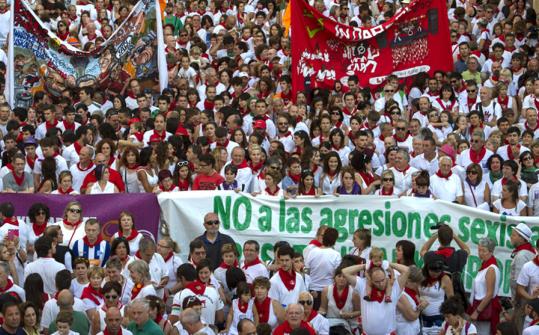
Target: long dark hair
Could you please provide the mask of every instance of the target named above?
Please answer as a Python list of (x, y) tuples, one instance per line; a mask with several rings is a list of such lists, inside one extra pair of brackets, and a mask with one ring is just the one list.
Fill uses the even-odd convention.
[(401, 263), (402, 264), (407, 266), (416, 265), (414, 258), (416, 248), (414, 243), (408, 240), (401, 240), (396, 243), (396, 248), (401, 247), (403, 255), (403, 259)]
[(45, 303), (44, 294), (45, 296), (44, 289), (44, 284), (42, 279), (40, 275), (36, 273), (31, 273), (26, 279), (24, 283), (24, 287), (26, 299), (27, 302), (31, 302), (37, 307), (38, 311), (37, 315), (41, 315), (41, 312)]

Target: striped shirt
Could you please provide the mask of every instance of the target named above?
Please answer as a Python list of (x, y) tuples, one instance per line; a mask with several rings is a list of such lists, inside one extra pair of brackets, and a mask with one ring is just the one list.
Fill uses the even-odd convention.
[(85, 243), (84, 239), (79, 239), (74, 242), (72, 250), (75, 258), (79, 257), (88, 259), (90, 261), (90, 265), (104, 267), (105, 264), (110, 256), (111, 247), (108, 241), (103, 240), (91, 247)]

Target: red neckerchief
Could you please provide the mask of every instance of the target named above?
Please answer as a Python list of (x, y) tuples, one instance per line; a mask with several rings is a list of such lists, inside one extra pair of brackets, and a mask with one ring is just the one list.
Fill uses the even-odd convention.
[(509, 99), (509, 96), (507, 96), (503, 99), (499, 98), (501, 97), (499, 95), (497, 98), (498, 103), (503, 107), (503, 109), (507, 108)]
[(269, 316), (271, 302), (271, 298), (267, 297), (261, 302), (259, 302), (255, 299), (254, 303), (256, 307), (259, 317), (259, 322), (262, 323), (267, 323), (269, 319), (270, 314)]
[(134, 135), (138, 142), (142, 142), (143, 140), (143, 133), (139, 131), (136, 132), (132, 135)]
[(24, 184), (25, 175), (24, 170), (21, 176), (16, 176), (18, 175), (14, 172), (16, 171), (12, 171), (12, 175), (15, 181), (18, 186), (22, 186), (23, 182)]
[(317, 247), (321, 247), (322, 245), (322, 243), (315, 239), (311, 240), (309, 243), (309, 245), (313, 245)]
[(239, 299), (238, 297), (237, 302), (238, 308), (241, 313), (246, 313), (248, 308), (249, 303), (243, 303), (240, 297)]
[(19, 222), (16, 217), (12, 216), (13, 217), (5, 218), (4, 217), (3, 224), (10, 224), (15, 226), (19, 226)]
[(420, 303), (419, 298), (419, 292), (418, 292), (407, 287), (405, 287), (404, 290), (412, 299), (415, 302), (416, 306), (419, 306)]
[(258, 264), (262, 264), (262, 263), (258, 256), (256, 259), (250, 262), (244, 262), (242, 269), (245, 270), (246, 270), (250, 267)]
[(4, 288), (0, 288), (0, 293), (5, 293), (11, 289), (14, 285), (11, 279), (8, 278), (6, 285)]
[(436, 174), (439, 178), (443, 178), (447, 180), (451, 177), (452, 173), (451, 169), (448, 174), (444, 176), (441, 171), (442, 170), (438, 170), (436, 173)]
[(115, 158), (113, 154), (112, 153), (108, 161), (108, 166), (109, 168), (113, 166), (113, 161), (114, 163)]
[(133, 170), (135, 170), (139, 168), (140, 166), (140, 164), (136, 163), (129, 163), (128, 165), (127, 163), (127, 168)]
[(539, 324), (539, 319), (535, 319), (537, 320), (533, 320), (528, 327), (534, 326)]
[(537, 122), (535, 127), (533, 128), (529, 127), (527, 120), (524, 124), (524, 125), (526, 129), (527, 130), (528, 130), (532, 132), (535, 132), (538, 128), (539, 130), (539, 122)]
[(455, 249), (451, 247), (440, 247), (434, 254), (441, 255), (446, 258), (448, 258), (452, 256), (455, 251)]
[(264, 161), (262, 161), (256, 164), (253, 164), (252, 161), (248, 163), (248, 165), (251, 169), (253, 174), (257, 174), (264, 166)]
[(270, 187), (266, 187), (265, 190), (267, 194), (274, 196), (278, 194), (280, 190), (281, 189), (277, 186), (275, 190), (275, 191), (272, 192), (269, 188)]
[(62, 122), (66, 131), (67, 130), (75, 131), (75, 123), (71, 123), (71, 124), (67, 122), (65, 121), (67, 120), (63, 120)]
[(91, 161), (87, 168), (83, 169), (83, 167), (82, 169), (80, 163), (81, 162), (77, 163), (77, 168), (80, 169), (78, 170), (82, 172), (87, 171), (93, 167), (94, 166), (92, 162)]
[(339, 121), (335, 123), (335, 127), (337, 128), (341, 128), (341, 127), (343, 123), (342, 121)]
[(248, 166), (246, 159), (245, 159), (240, 163), (236, 165), (234, 162), (230, 163), (238, 168), (238, 170), (243, 168), (247, 168)]
[(289, 172), (288, 175), (293, 181), (295, 184), (299, 184), (301, 178), (301, 174), (294, 175)]
[(333, 297), (336, 304), (336, 307), (340, 310), (344, 307), (348, 296), (349, 290), (349, 286), (347, 283), (345, 287), (341, 294), (338, 293), (337, 287), (338, 286), (334, 285), (333, 290)]
[(69, 31), (67, 31), (63, 33), (57, 32), (57, 34), (58, 38), (63, 41), (67, 40), (67, 39), (69, 35)]
[(137, 283), (139, 284), (135, 284), (131, 291), (131, 300), (134, 300), (138, 295), (144, 286), (142, 283)]
[(186, 285), (186, 288), (191, 290), (195, 295), (203, 295), (205, 291), (206, 287), (206, 284), (202, 283), (199, 279), (196, 280)]
[(59, 194), (63, 195), (67, 195), (74, 191), (75, 190), (71, 187), (70, 187), (65, 191), (64, 192), (60, 186), (58, 189), (57, 188)]
[(386, 196), (390, 196), (394, 194), (394, 190), (393, 187), (390, 188), (388, 192), (386, 192), (384, 187), (383, 187), (380, 189), (381, 195)]
[(467, 103), (469, 110), (470, 108), (470, 107), (474, 105), (476, 103), (477, 99), (469, 98), (467, 98)]
[(487, 260), (482, 262), (482, 264), (479, 270), (477, 271), (481, 271), (487, 268), (492, 265), (498, 266), (497, 265), (497, 261), (495, 257), (493, 256), (492, 256)]
[(312, 187), (307, 191), (307, 190), (302, 191), (300, 195), (316, 196), (314, 195), (316, 195), (316, 191), (314, 187), (310, 186)]
[(221, 268), (228, 270), (228, 269), (233, 267), (236, 268), (238, 267), (238, 262), (236, 259), (233, 264), (234, 265), (230, 265), (226, 264), (223, 260), (219, 266)]
[(288, 132), (281, 134), (280, 132), (278, 135), (279, 138), (285, 138), (291, 135), (291, 132), (290, 131), (286, 131)]
[(372, 288), (370, 296), (370, 301), (375, 301), (379, 303), (382, 303), (384, 300), (385, 292), (384, 290), (380, 290), (374, 286), (372, 286)]
[(228, 140), (230, 139), (226, 139), (225, 143), (221, 144), (220, 143), (216, 143), (216, 147), (220, 147), (225, 148), (227, 147), (230, 141)]
[[(511, 160), (514, 160), (515, 156), (514, 158), (513, 148), (512, 150), (512, 145), (508, 144), (507, 149), (508, 158)], [(520, 153), (520, 151), (521, 145), (519, 144), (516, 145)]]
[(406, 168), (402, 169), (401, 169), (396, 166), (395, 167), (396, 170), (404, 175), (406, 175), (406, 172), (410, 169), (410, 165), (407, 165)]
[(80, 154), (81, 149), (84, 148), (78, 143), (80, 142), (76, 141), (73, 143), (76, 153), (79, 154)]
[(375, 179), (374, 175), (372, 173), (364, 172), (360, 171), (359, 173), (362, 179), (363, 179), (367, 186), (371, 186), (370, 185)]
[(85, 237), (84, 235), (83, 239), (83, 243), (89, 247), (89, 248), (93, 248), (94, 247), (103, 241), (102, 240), (100, 233), (94, 243), (91, 243), (86, 235)]
[[(303, 328), (308, 330), (309, 332), (309, 334), (315, 334), (315, 332), (311, 326), (310, 325), (310, 324), (303, 320), (302, 320), (300, 324), (299, 328)], [(284, 327), (282, 329), (284, 334), (290, 334), (292, 331), (292, 329), (288, 321), (286, 321), (280, 326)]]
[[(505, 178), (504, 176), (501, 180), (501, 184), (504, 185), (508, 184), (507, 183), (510, 179)], [(513, 180), (514, 181), (518, 180), (516, 178), (512, 178)]]
[(179, 179), (178, 182), (178, 186), (181, 192), (182, 191), (187, 191), (189, 188), (189, 181), (187, 180), (183, 180)]
[(394, 139), (399, 143), (407, 142), (405, 141), (407, 140), (409, 136), (408, 132), (406, 136), (404, 139), (399, 138), (396, 134), (394, 135), (393, 136)]
[(539, 266), (539, 255), (537, 255), (533, 260), (534, 264), (537, 266)]
[(26, 161), (30, 168), (33, 170), (35, 165), (35, 158), (33, 159), (29, 157), (31, 156), (27, 155), (26, 157)]
[(65, 218), (63, 221), (65, 225), (69, 227), (76, 228), (79, 226), (82, 221), (80, 220), (74, 223), (72, 223), (68, 221)]
[(533, 253), (534, 254), (536, 254), (536, 251), (529, 242), (527, 242), (523, 244), (519, 246), (518, 246), (514, 249), (513, 250), (511, 254), (511, 258), (514, 258), (518, 252), (525, 250), (527, 250)]
[(52, 124), (47, 121), (45, 123), (46, 129), (48, 130), (56, 127), (58, 123), (59, 122), (55, 119), (54, 118), (54, 123)]
[(156, 316), (156, 319), (155, 317), (154, 322), (158, 324), (159, 326), (159, 323), (163, 320), (163, 316), (162, 315), (158, 313)]
[(343, 110), (342, 110), (345, 115), (352, 116), (356, 113), (357, 109), (353, 109), (351, 112), (347, 107), (344, 107)]
[(110, 330), (109, 332), (108, 328), (107, 326), (103, 332), (103, 335), (120, 335), (122, 334), (122, 330), (121, 329), (118, 333), (114, 334), (110, 333)]
[(47, 227), (47, 225), (46, 223), (40, 224), (36, 224), (34, 221), (32, 224), (32, 228), (36, 237), (38, 237), (42, 235)]
[(138, 235), (138, 231), (133, 227), (129, 236), (125, 236), (121, 230), (119, 232), (119, 237), (123, 237), (127, 239), (129, 242), (135, 239)]
[(157, 131), (157, 130), (154, 129), (153, 134), (157, 136), (162, 140), (160, 141), (165, 141), (166, 136), (166, 132), (167, 131), (163, 130), (160, 135)]
[(437, 98), (436, 100), (442, 108), (443, 109), (453, 110), (453, 109), (455, 105), (456, 101), (451, 101), (450, 100), (451, 104), (448, 109), (445, 104), (444, 102), (441, 98)]
[(334, 171), (328, 171), (327, 174), (330, 178), (332, 178), (336, 176), (338, 172), (336, 170)]
[(166, 257), (164, 257), (165, 264), (167, 262), (173, 257), (174, 253), (172, 251), (168, 253)]
[(486, 147), (484, 146), (478, 151), (480, 152), (477, 152), (471, 148), (470, 148), (469, 152), (471, 161), (474, 163), (479, 164), (484, 157), (486, 153)]
[(440, 275), (436, 277), (428, 276), (426, 279), (427, 286), (432, 286), (434, 283), (439, 282), (440, 282), (444, 275), (442, 272)]
[(307, 322), (311, 322), (318, 314), (316, 310), (312, 309), (307, 319)]
[(163, 185), (160, 185), (158, 186), (161, 191), (165, 192), (169, 192), (173, 190), (176, 187), (173, 183), (170, 188), (166, 189), (165, 188)]
[(292, 291), (294, 288), (296, 284), (296, 274), (293, 270), (292, 273), (279, 269), (278, 272), (280, 278), (284, 285), (288, 291)]
[(103, 300), (103, 295), (101, 291), (100, 290), (96, 290), (90, 285), (89, 285), (85, 287), (84, 288), (81, 295), (81, 299), (88, 299), (95, 303), (96, 305), (100, 305), (101, 303), (99, 299)]

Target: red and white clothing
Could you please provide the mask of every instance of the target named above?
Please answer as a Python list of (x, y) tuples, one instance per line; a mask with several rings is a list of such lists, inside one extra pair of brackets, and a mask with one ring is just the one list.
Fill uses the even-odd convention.
[(528, 327), (525, 328), (522, 335), (539, 335), (539, 320), (534, 320), (533, 324), (532, 324)]
[(76, 122), (75, 122), (72, 124), (70, 124), (64, 120), (64, 121), (58, 123), (56, 127), (60, 129), (62, 132), (63, 133), (67, 130), (71, 130), (74, 132), (80, 127), (80, 123)]
[(475, 104), (472, 110), (477, 110), (483, 113), (485, 122), (491, 122), (495, 119), (494, 118), (498, 119), (503, 116), (502, 115), (502, 110), (501, 105), (493, 100), (491, 100), (489, 104), (487, 106), (483, 106), (482, 102), (479, 102)]
[(250, 188), (253, 176), (252, 169), (248, 165), (246, 160), (245, 160), (239, 164), (235, 164), (231, 161), (224, 165), (219, 174), (225, 179), (225, 167), (231, 164), (236, 165), (237, 169), (236, 181), (238, 182), (238, 187), (243, 190), (248, 191), (250, 190)]
[(86, 310), (92, 309), (96, 309), (104, 303), (104, 299), (103, 295), (100, 291), (93, 288), (89, 285), (87, 285), (83, 290), (81, 295), (81, 299), (82, 299), (86, 307)]
[(270, 280), (271, 286), (268, 294), (270, 298), (274, 299), (280, 302), (283, 306), (287, 306), (290, 304), (297, 303), (299, 295), (302, 291), (306, 291), (305, 283), (302, 277), (299, 273), (295, 272), (290, 273), (280, 270), (274, 274)]
[(286, 152), (290, 154), (294, 152), (295, 150), (295, 143), (293, 139), (293, 135), (289, 130), (287, 133), (283, 134), (278, 134), (278, 139), (283, 145)]
[[(120, 332), (118, 335), (134, 335), (129, 330), (122, 328), (121, 327)], [(99, 335), (108, 335), (108, 333), (106, 333), (103, 331), (96, 334)], [(106, 328), (101, 328), (104, 329)]]
[(149, 284), (144, 286), (141, 284), (134, 284), (131, 286), (131, 290), (125, 290), (123, 291), (123, 295), (121, 299), (121, 301), (130, 301), (152, 295), (157, 296), (156, 290), (152, 284)]
[(390, 169), (394, 175), (394, 194), (399, 195), (408, 190), (412, 187), (412, 177), (413, 173), (417, 172), (418, 170), (412, 166), (408, 166), (405, 170), (401, 170), (396, 167), (391, 167)]
[(201, 318), (209, 324), (214, 324), (216, 312), (224, 308), (224, 304), (219, 295), (218, 291), (213, 287), (205, 285), (197, 281), (196, 281), (189, 284), (181, 291), (174, 295), (171, 315), (179, 316), (181, 312), (181, 307), (186, 297), (195, 296), (201, 300), (203, 306)]
[(131, 234), (127, 236), (118, 231), (118, 232), (114, 233), (112, 237), (111, 241), (119, 237), (125, 237), (128, 241), (129, 243), (130, 255), (134, 256), (137, 251), (138, 251), (139, 245), (140, 240), (144, 237), (142, 234), (135, 229), (131, 230)]
[(248, 319), (254, 322), (253, 306), (254, 302), (254, 298), (251, 298), (248, 303), (242, 303), (239, 298), (232, 300), (232, 305), (233, 317), (228, 334), (231, 335), (237, 335), (238, 333), (237, 324), (243, 319)]
[(455, 201), (459, 197), (463, 196), (462, 184), (460, 179), (457, 175), (450, 172), (448, 176), (444, 176), (439, 172), (438, 172), (430, 177), (430, 188), (434, 196), (439, 199), (444, 200), (451, 202)]
[[(104, 330), (106, 326), (105, 320), (107, 309), (105, 305), (104, 304), (100, 306), (99, 307), (97, 310), (99, 314), (100, 322), (100, 329)], [(120, 304), (118, 307), (120, 311), (121, 316), (124, 317), (125, 315), (125, 306), (124, 306)], [(123, 333), (121, 334), (125, 334), (127, 333)]]
[[(402, 291), (398, 281), (395, 281), (392, 288), (391, 295), (392, 302), (388, 303), (381, 301), (379, 302), (375, 300), (369, 301), (362, 299), (361, 300), (362, 321), (363, 331), (369, 335), (385, 335), (396, 331), (396, 306)], [(357, 277), (355, 289), (359, 292), (360, 297), (364, 297), (366, 292), (367, 283), (365, 278)]]
[(251, 262), (247, 262), (243, 261), (241, 265), (241, 269), (242, 269), (246, 277), (248, 285), (254, 281), (254, 279), (260, 276), (262, 277), (269, 278), (269, 272), (267, 268), (263, 262), (258, 258)]
[(170, 254), (163, 258), (165, 262), (166, 270), (168, 274), (169, 280), (166, 286), (165, 285), (165, 289), (170, 289), (176, 285), (177, 283), (176, 273), (177, 269), (180, 265), (184, 263), (180, 256), (176, 254), (171, 252)]
[[(168, 277), (168, 269), (162, 256), (158, 253), (154, 253), (151, 259), (149, 265), (149, 269), (151, 280), (154, 286), (157, 287), (163, 278)], [(157, 296), (163, 299), (164, 295), (164, 289), (156, 289)], [(138, 255), (138, 253), (135, 254), (135, 259), (142, 259)]]
[(530, 151), (527, 147), (519, 145), (518, 143), (519, 151), (520, 152), (513, 152), (512, 147), (508, 144), (509, 145), (505, 145), (498, 148), (497, 153), (498, 154), (504, 159), (502, 160), (518, 160), (520, 155), (521, 154), (525, 152)]
[[(232, 151), (234, 148), (239, 146), (239, 144), (233, 141), (227, 140), (225, 144), (223, 146), (227, 151), (227, 161), (230, 161), (231, 159), (231, 155)], [(216, 147), (221, 147), (215, 142), (214, 142), (210, 144), (210, 148), (212, 152)]]
[(436, 98), (432, 104), (432, 107), (440, 111), (440, 112), (445, 111), (457, 111), (457, 112), (461, 109), (457, 100), (451, 101), (452, 100), (445, 101), (440, 98)]
[(333, 284), (329, 286), (328, 285), (327, 296), (328, 305), (326, 315), (329, 321), (330, 327), (334, 325), (344, 325), (347, 330), (351, 333), (354, 333), (354, 330), (358, 327), (358, 323), (357, 318), (351, 319), (343, 319), (340, 313), (349, 313), (354, 311), (353, 302), (352, 300), (354, 291), (352, 286), (347, 286), (339, 296), (339, 294), (335, 286)]
[(483, 173), (486, 173), (488, 171), (487, 162), (489, 158), (493, 155), (493, 152), (484, 147), (477, 153), (470, 148), (463, 151), (461, 153), (457, 158), (456, 164), (459, 165), (465, 169), (472, 163), (476, 163), (480, 165), (483, 169)]
[(255, 306), (256, 306), (259, 318), (259, 323), (266, 323), (270, 325), (274, 330), (278, 325), (278, 320), (274, 310), (274, 303), (279, 303), (267, 297), (262, 301), (260, 302), (255, 299), (254, 302)]
[(8, 279), (4, 287), (0, 289), (0, 294), (11, 293), (9, 292), (17, 294), (22, 301), (25, 301), (25, 290), (17, 285), (14, 284), (12, 280), (8, 278)]
[(29, 227), (23, 221), (19, 220), (15, 217), (11, 217), (9, 218), (5, 218), (1, 227), (0, 228), (0, 241), (3, 241), (5, 237), (10, 234), (14, 234), (19, 237), (19, 244), (21, 248), (25, 248), (28, 241), (30, 232), (29, 231)]
[[(288, 321), (286, 321), (280, 325), (276, 328), (272, 334), (275, 335), (289, 335), (292, 331), (292, 329)], [(308, 331), (310, 335), (315, 335), (316, 331), (310, 326), (308, 322), (302, 320), (300, 326), (298, 327), (303, 328), (304, 328)]]
[(312, 328), (316, 330), (317, 335), (329, 335), (329, 328), (330, 328), (328, 319), (320, 314), (314, 310), (312, 310), (312, 311), (307, 320), (307, 321), (311, 326)]
[[(493, 201), (499, 198), (501, 198), (501, 194), (503, 185), (506, 183), (505, 178), (504, 178), (497, 180), (493, 185), (493, 186), (491, 190), (491, 197)], [(527, 185), (523, 180), (519, 179), (518, 181), (520, 185), (518, 195), (519, 193), (519, 198), (524, 198), (528, 196), (527, 187)]]
[(84, 227), (84, 222), (80, 221), (78, 223), (72, 224), (66, 221), (67, 220), (63, 220), (55, 223), (52, 225), (57, 225), (61, 228), (63, 236), (63, 241), (59, 244), (72, 248), (75, 242), (76, 241), (85, 237), (86, 235)]
[(78, 163), (80, 158), (79, 157), (80, 150), (84, 147), (80, 146), (78, 142), (74, 142), (74, 143), (67, 147), (63, 149), (62, 154), (62, 156), (70, 167), (74, 164)]
[(431, 160), (426, 159), (424, 154), (421, 154), (411, 159), (410, 164), (410, 165), (419, 170), (424, 170), (428, 171), (430, 176), (434, 175), (438, 169), (438, 155), (436, 152), (434, 158)]
[(393, 135), (394, 138), (396, 142), (396, 144), (399, 148), (403, 148), (408, 150), (408, 152), (412, 152), (413, 150), (413, 136), (412, 136), (409, 134), (407, 134), (405, 138), (400, 138), (395, 135)]
[(160, 137), (162, 141), (167, 141), (172, 134), (164, 130), (161, 132), (159, 132), (155, 130), (149, 130), (145, 132), (143, 136), (143, 142), (144, 146), (148, 146), (149, 145), (150, 137), (155, 134), (156, 135)]
[(77, 164), (72, 164), (69, 170), (71, 173), (73, 178), (72, 179), (72, 188), (76, 191), (80, 193), (80, 190), (84, 180), (87, 176), (89, 174), (95, 169), (95, 164), (91, 163), (85, 168), (81, 167), (80, 163), (75, 163)]
[[(397, 309), (396, 316), (397, 327), (399, 335), (415, 335), (419, 334), (421, 329), (420, 324), (420, 318), (410, 321), (406, 319), (402, 312)], [(405, 288), (401, 295), (400, 299), (406, 299), (411, 306), (413, 310), (417, 309), (419, 305), (419, 295), (411, 290)]]
[(312, 249), (308, 254), (308, 256), (305, 260), (305, 267), (310, 269), (310, 273), (311, 283), (309, 289), (315, 291), (322, 291), (323, 288), (333, 284), (333, 277), (335, 270), (340, 264), (342, 259), (340, 253), (332, 248), (320, 247)]

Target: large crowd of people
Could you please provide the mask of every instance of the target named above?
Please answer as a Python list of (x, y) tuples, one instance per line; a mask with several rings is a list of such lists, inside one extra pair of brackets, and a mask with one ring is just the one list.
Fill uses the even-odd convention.
[[(169, 85), (160, 92), (156, 79), (140, 80), (117, 68), (84, 87), (72, 87), (67, 81), (59, 92), (47, 85), (27, 91), (32, 101), (25, 107), (9, 105), (0, 95), (0, 189), (6, 193), (87, 194), (229, 190), (280, 198), (338, 196), (424, 197), (448, 201), (509, 216), (539, 216), (539, 55), (536, 11), (528, 0), (448, 0), (454, 70), (419, 74), (406, 80), (390, 74), (380, 87), (360, 87), (357, 75), (341, 78), (331, 87), (317, 87), (293, 93), (291, 80), (290, 35), (283, 23), (286, 1), (168, 0), (162, 16)], [(420, 248), (421, 263), (414, 256), (416, 245), (404, 239), (397, 244), (397, 259), (390, 263), (366, 230), (354, 233), (354, 254), (343, 256), (333, 249), (338, 232), (325, 226), (301, 255), (284, 240), (275, 245), (273, 262), (266, 264), (259, 260), (259, 243), (251, 239), (243, 245), (241, 256), (230, 237), (219, 232), (219, 218), (212, 212), (204, 217), (205, 234), (191, 242), (186, 263), (178, 257), (175, 242), (166, 237), (157, 242), (137, 232), (132, 214), (121, 212), (119, 232), (109, 241), (102, 240), (100, 222), (92, 218), (83, 222), (83, 208), (77, 201), (67, 204), (62, 221), (52, 222), (47, 203), (32, 204), (26, 224), (14, 218), (16, 203), (0, 204), (0, 281), (2, 324), (0, 334), (215, 334), (381, 334), (539, 334), (539, 261), (532, 231), (525, 223), (514, 227), (510, 240), (515, 249), (511, 265), (511, 300), (498, 297), (502, 273), (494, 256), (495, 242), (482, 238), (477, 251), (482, 263), (469, 294), (464, 292), (460, 278), (470, 250), (447, 226), (441, 225), (437, 233)], [(99, 47), (127, 18), (136, 1), (118, 0), (28, 1), (41, 23), (63, 41), (87, 51)], [(340, 23), (362, 27), (380, 24), (408, 2), (393, 0), (356, 0), (348, 1), (312, 0), (310, 5)], [(33, 66), (34, 59), (26, 54), (15, 54), (15, 70), (55, 78), (54, 70)], [(0, 0), (0, 43), (5, 43), (10, 11), (6, 0)], [(5, 76), (6, 54), (0, 50), (0, 77)], [(437, 239), (441, 249), (429, 251)]]

